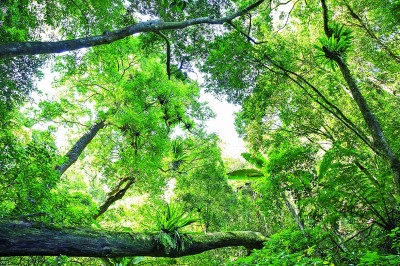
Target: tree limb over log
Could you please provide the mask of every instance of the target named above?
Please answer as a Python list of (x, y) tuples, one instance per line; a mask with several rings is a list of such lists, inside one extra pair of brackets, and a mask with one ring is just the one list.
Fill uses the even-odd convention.
[(208, 17), (195, 18), (179, 22), (165, 22), (162, 20), (152, 20), (135, 24), (118, 30), (108, 32), (102, 35), (81, 38), (70, 40), (66, 40), (54, 42), (19, 42), (0, 45), (0, 59), (9, 58), (24, 55), (30, 55), (45, 54), (58, 53), (80, 49), (104, 44), (108, 44), (135, 34), (145, 32), (158, 32), (164, 30), (182, 29), (190, 26), (202, 24), (221, 24), (228, 22), (249, 12), (257, 7), (266, 0), (259, 0), (253, 4), (229, 16), (215, 19)]
[(249, 249), (261, 248), (263, 243), (266, 239), (263, 235), (257, 232), (244, 231), (232, 232), (221, 232), (206, 234), (197, 234), (191, 235), (191, 242), (185, 245), (185, 250), (179, 253), (173, 252), (167, 254), (164, 248), (159, 246), (154, 233), (153, 234), (100, 231), (91, 229), (75, 228), (53, 228), (38, 224), (22, 222), (8, 221), (0, 221), (0, 257), (11, 256), (55, 256), (62, 255), (78, 257), (92, 257), (107, 258), (137, 256), (168, 257), (179, 257), (201, 253), (213, 249), (232, 246), (243, 246)]

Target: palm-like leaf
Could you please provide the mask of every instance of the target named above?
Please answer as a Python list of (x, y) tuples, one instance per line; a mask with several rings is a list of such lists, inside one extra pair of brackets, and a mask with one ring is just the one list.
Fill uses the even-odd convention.
[(192, 216), (191, 213), (185, 212), (183, 206), (176, 204), (171, 203), (167, 204), (162, 212), (159, 212), (156, 218), (156, 224), (159, 230), (170, 233), (181, 230), (181, 229), (194, 223), (198, 220)]
[(158, 243), (163, 247), (168, 255), (172, 249), (178, 252), (184, 251), (185, 247), (185, 242), (190, 244), (190, 238), (184, 234), (179, 233), (181, 229), (192, 224), (196, 222), (197, 220), (192, 214), (185, 211), (182, 205), (170, 203), (165, 205), (163, 209), (157, 213), (156, 220), (156, 226), (159, 233), (157, 237)]

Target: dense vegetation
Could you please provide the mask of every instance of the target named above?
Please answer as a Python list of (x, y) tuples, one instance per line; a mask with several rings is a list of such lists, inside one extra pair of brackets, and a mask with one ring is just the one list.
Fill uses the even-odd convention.
[[(4, 0), (0, 5), (0, 265), (381, 265), (400, 265), (400, 120), (398, 116), (400, 79), (400, 0), (253, 0), (164, 0), (160, 1), (62, 0), (13, 1)], [(200, 98), (201, 88), (242, 107), (236, 115), (236, 129), (247, 143), (247, 152), (240, 158), (222, 158), (219, 137), (206, 129), (206, 122), (214, 113)], [(48, 88), (36, 87), (42, 77), (53, 82)], [(193, 73), (205, 77), (201, 84), (191, 78)]]

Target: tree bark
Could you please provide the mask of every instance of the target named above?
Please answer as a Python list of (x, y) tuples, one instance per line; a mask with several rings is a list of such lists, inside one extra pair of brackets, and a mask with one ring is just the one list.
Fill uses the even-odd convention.
[(228, 232), (221, 232), (206, 234), (196, 234), (190, 235), (191, 239), (191, 243), (187, 243), (184, 250), (179, 253), (172, 251), (167, 255), (164, 248), (157, 243), (155, 234), (134, 233), (101, 231), (91, 229), (75, 228), (54, 228), (32, 223), (9, 221), (4, 220), (0, 222), (0, 257), (11, 256), (54, 256), (63, 255), (77, 257), (91, 257), (108, 258), (134, 256), (171, 257), (179, 257), (196, 254), (209, 250), (223, 247), (236, 246), (243, 246), (249, 249), (261, 248), (266, 239), (261, 233), (248, 231)]
[(122, 184), (119, 185), (117, 190), (112, 194), (109, 195), (103, 204), (99, 207), (98, 211), (93, 217), (95, 220), (100, 216), (105, 213), (112, 204), (119, 200), (123, 198), (126, 193), (131, 186), (131, 185), (135, 183), (135, 179), (131, 178), (133, 179), (129, 179), (126, 185), (121, 189), (120, 188), (120, 187)]
[(374, 145), (381, 151), (385, 159), (388, 161), (395, 178), (395, 183), (397, 187), (397, 191), (400, 192), (400, 161), (394, 153), (389, 145), (377, 119), (370, 109), (365, 99), (361, 93), (343, 58), (340, 56), (334, 56), (333, 59), (338, 65), (340, 69), (345, 80), (349, 87), (354, 100), (363, 116), (365, 123), (366, 123), (374, 141)]
[(24, 55), (49, 54), (75, 50), (104, 44), (108, 44), (132, 35), (143, 32), (158, 32), (164, 30), (182, 29), (190, 26), (202, 24), (222, 24), (230, 21), (245, 14), (259, 6), (265, 0), (260, 0), (246, 8), (226, 17), (214, 19), (215, 18), (206, 17), (196, 18), (179, 22), (165, 22), (162, 20), (152, 20), (135, 24), (118, 30), (107, 32), (106, 34), (70, 40), (66, 40), (54, 42), (19, 42), (0, 45), (0, 59)]
[(61, 175), (74, 163), (75, 163), (80, 155), (86, 147), (92, 140), (95, 137), (99, 130), (103, 128), (105, 124), (103, 120), (91, 126), (90, 130), (81, 137), (67, 153), (65, 156), (67, 157), (67, 161), (60, 165), (56, 167), (56, 171), (57, 169), (60, 175)]

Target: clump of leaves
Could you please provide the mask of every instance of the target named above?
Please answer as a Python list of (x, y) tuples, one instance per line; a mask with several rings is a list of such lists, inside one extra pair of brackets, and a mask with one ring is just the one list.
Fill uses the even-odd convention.
[(255, 154), (247, 153), (241, 153), (241, 155), (245, 160), (259, 169), (261, 169), (265, 166), (267, 162), (266, 160), (261, 153), (253, 153)]
[[(293, 228), (291, 228), (272, 235), (261, 250), (253, 250), (251, 254), (248, 256), (240, 258), (235, 261), (226, 263), (229, 265), (263, 265), (276, 266), (285, 265), (289, 266), (302, 265), (323, 265), (332, 266), (334, 265), (330, 254), (324, 254), (321, 256), (322, 249), (318, 246), (321, 245), (323, 237), (321, 230), (317, 228), (303, 232)], [(304, 232), (308, 237), (309, 238), (304, 237)]]
[(178, 204), (169, 203), (165, 205), (161, 211), (157, 213), (156, 220), (156, 227), (159, 232), (156, 238), (158, 244), (164, 248), (166, 253), (170, 254), (171, 251), (179, 253), (185, 250), (185, 244), (190, 244), (191, 240), (189, 236), (181, 232), (182, 229), (196, 222), (198, 220), (190, 213), (185, 211), (183, 206)]
[(172, 169), (174, 170), (178, 170), (181, 164), (187, 159), (187, 155), (184, 149), (183, 142), (179, 139), (177, 139), (173, 141), (172, 146), (173, 160), (171, 163)]
[(352, 30), (337, 23), (333, 23), (329, 28), (330, 32), (330, 36), (326, 36), (318, 38), (319, 44), (313, 46), (320, 52), (319, 57), (322, 57), (323, 59), (321, 63), (330, 67), (334, 70), (334, 61), (332, 60), (334, 56), (344, 56), (346, 52), (347, 52), (351, 49), (352, 39)]
[(395, 227), (388, 236), (392, 239), (392, 248), (396, 250), (397, 254), (399, 254), (400, 256), (400, 229), (399, 227)]
[(358, 255), (359, 255), (359, 262), (357, 265), (365, 266), (374, 265), (400, 265), (400, 228), (396, 226), (388, 235), (392, 244), (392, 254), (382, 254), (382, 250), (367, 250), (364, 252), (361, 251)]

